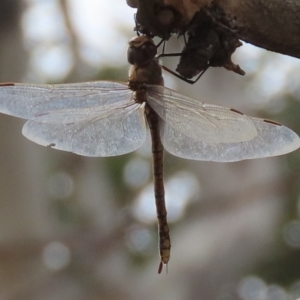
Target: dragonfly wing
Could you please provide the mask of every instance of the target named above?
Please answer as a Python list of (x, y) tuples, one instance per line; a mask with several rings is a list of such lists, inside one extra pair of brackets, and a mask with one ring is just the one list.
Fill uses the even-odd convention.
[(279, 155), (291, 152), (300, 147), (300, 139), (296, 133), (284, 126), (271, 122), (260, 119), (248, 117), (234, 110), (212, 105), (207, 105), (192, 99), (183, 96), (171, 90), (161, 87), (153, 86), (146, 89), (151, 107), (160, 115), (160, 126), (162, 142), (167, 151), (174, 155), (184, 158), (190, 159), (223, 162), (228, 162)]
[(238, 142), (251, 140), (257, 136), (257, 131), (252, 121), (245, 115), (237, 111), (232, 109), (210, 104), (206, 104), (182, 95), (172, 90), (159, 86), (147, 86), (147, 98), (150, 105), (166, 123), (176, 131), (186, 136), (196, 140), (200, 138), (202, 142), (207, 143), (233, 142)]
[(133, 151), (137, 149), (144, 143), (146, 136), (146, 129), (142, 109), (138, 104), (134, 104), (131, 110), (128, 110), (122, 114), (113, 115), (105, 118), (90, 118), (83, 121), (71, 123), (51, 123), (37, 122), (38, 118), (32, 121), (27, 121), (24, 126), (22, 131), (25, 137), (43, 146), (49, 146), (56, 149), (72, 152), (84, 156), (101, 156), (101, 157), (122, 155)]
[(132, 96), (132, 92), (126, 84), (106, 81), (97, 81), (93, 82), (89, 82), (66, 84), (49, 85), (19, 84), (12, 83), (0, 85), (0, 112), (17, 117), (28, 119), (32, 119), (39, 117), (39, 122), (64, 123), (79, 121), (89, 116), (110, 113), (114, 107), (121, 107), (126, 105)]
[(141, 114), (140, 104), (135, 103), (130, 89), (125, 84), (105, 81), (51, 85), (5, 84), (0, 85), (0, 112), (30, 120), (23, 126), (23, 134), (29, 139), (39, 144), (87, 156), (112, 156), (124, 154), (135, 150), (143, 144), (146, 134), (144, 118)]
[(175, 130), (163, 121), (162, 120), (161, 133), (162, 143), (167, 151), (176, 156), (188, 159), (222, 162), (232, 162), (241, 160), (276, 156), (292, 152), (300, 147), (300, 141), (297, 134), (285, 126), (272, 124), (263, 120), (253, 119), (253, 122), (257, 129), (258, 134), (254, 139), (245, 142), (227, 143), (210, 143), (202, 142), (201, 138), (197, 139), (193, 139)]

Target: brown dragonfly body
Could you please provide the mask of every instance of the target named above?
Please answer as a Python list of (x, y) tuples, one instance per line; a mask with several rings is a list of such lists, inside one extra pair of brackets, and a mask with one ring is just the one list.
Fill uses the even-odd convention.
[(171, 244), (167, 219), (167, 212), (165, 202), (165, 197), (163, 173), (163, 156), (164, 148), (160, 136), (159, 117), (147, 102), (147, 96), (145, 92), (145, 84), (157, 85), (164, 86), (164, 81), (162, 75), (162, 69), (157, 58), (155, 58), (157, 49), (152, 40), (146, 36), (141, 36), (134, 38), (129, 42), (128, 55), (128, 60), (132, 65), (129, 71), (129, 86), (135, 93), (135, 100), (140, 103), (145, 103), (145, 116), (150, 130), (152, 142), (153, 165), (154, 191), (158, 222), (159, 244), (159, 249), (161, 258), (161, 262), (159, 268), (159, 273), (161, 272), (163, 264), (167, 264), (169, 260)]

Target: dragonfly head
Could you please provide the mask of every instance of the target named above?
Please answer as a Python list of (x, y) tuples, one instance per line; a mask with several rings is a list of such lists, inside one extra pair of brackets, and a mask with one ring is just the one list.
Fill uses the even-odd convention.
[(144, 36), (139, 36), (132, 38), (129, 42), (127, 53), (128, 62), (133, 65), (141, 66), (146, 64), (153, 60), (157, 53), (157, 48), (153, 41), (149, 36), (143, 35)]

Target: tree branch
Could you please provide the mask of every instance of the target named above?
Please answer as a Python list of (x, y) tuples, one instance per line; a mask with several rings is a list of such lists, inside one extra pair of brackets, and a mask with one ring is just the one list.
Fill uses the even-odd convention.
[[(234, 33), (237, 38), (262, 48), (276, 52), (300, 58), (300, 2), (297, 0), (138, 0), (137, 21), (141, 23), (143, 28), (158, 36), (165, 37), (174, 32), (181, 33), (189, 31), (190, 25), (196, 14), (204, 11), (208, 13), (214, 22)], [(198, 18), (196, 22), (201, 25), (201, 18)]]
[(287, 0), (217, 0), (216, 3), (220, 8), (232, 21), (231, 26), (235, 27), (237, 36), (242, 40), (271, 51), (277, 52), (300, 58), (300, 2), (296, 0), (291, 1)]

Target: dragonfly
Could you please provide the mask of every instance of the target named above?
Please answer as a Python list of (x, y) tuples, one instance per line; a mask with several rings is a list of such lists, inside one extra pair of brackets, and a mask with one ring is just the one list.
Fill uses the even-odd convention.
[(0, 112), (27, 120), (22, 130), (23, 135), (37, 144), (75, 153), (79, 155), (94, 157), (117, 156), (132, 152), (141, 147), (146, 138), (148, 124), (152, 142), (154, 191), (158, 222), (160, 262), (157, 273), (161, 273), (163, 266), (169, 264), (171, 245), (165, 200), (163, 173), (163, 157), (164, 149), (174, 155), (185, 159), (224, 162), (228, 162), (282, 155), (300, 148), (300, 137), (289, 128), (272, 121), (247, 116), (237, 110), (216, 105), (203, 103), (199, 101), (185, 96), (165, 87), (160, 62), (157, 53), (157, 47), (151, 37), (142, 34), (130, 40), (127, 53), (130, 66), (128, 83), (105, 81), (100, 81), (53, 85), (39, 84), (4, 83), (0, 85)]

